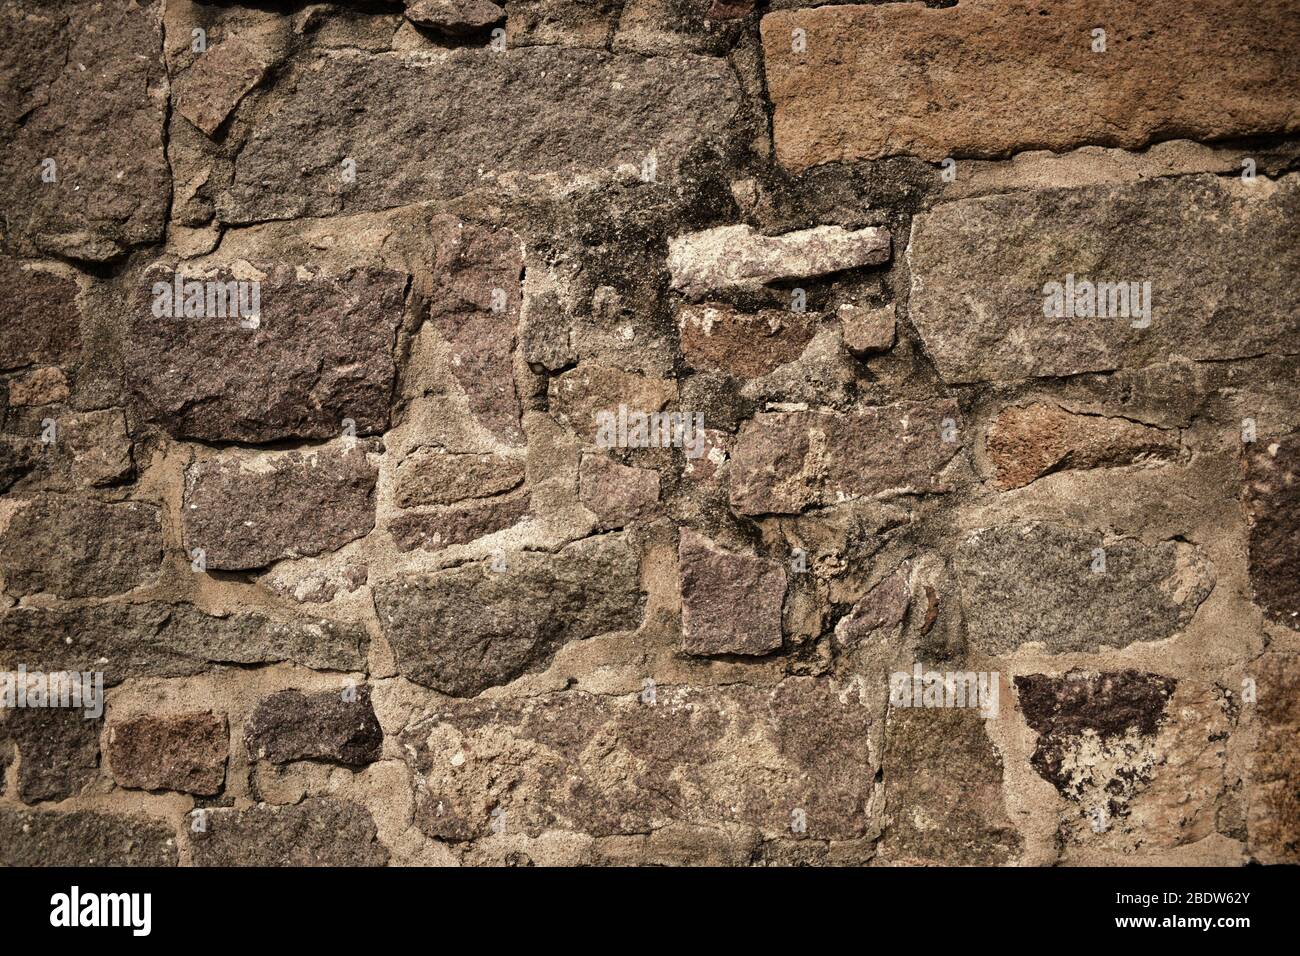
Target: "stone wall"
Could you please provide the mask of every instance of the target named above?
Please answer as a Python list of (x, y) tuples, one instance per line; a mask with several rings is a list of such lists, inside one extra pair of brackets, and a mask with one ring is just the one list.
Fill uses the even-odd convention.
[(1223, 864), (1300, 862), (1300, 7), (1295, 2), (1014, 0), (802, 6), (803, 0), (457, 0), (208, 3), (180, 0), (1, 0), (0, 291), (0, 671), (102, 673), (104, 712), (33, 706), (0, 709), (0, 864)]

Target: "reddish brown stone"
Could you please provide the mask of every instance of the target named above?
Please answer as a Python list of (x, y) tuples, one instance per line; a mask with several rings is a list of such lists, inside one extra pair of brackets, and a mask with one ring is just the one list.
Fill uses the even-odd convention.
[(524, 482), (525, 468), (523, 460), (488, 454), (465, 454), (451, 453), (438, 448), (421, 448), (406, 457), (397, 466), (395, 495), (398, 506), (406, 508), (428, 505), (448, 505), (467, 499), (487, 498), (512, 489)]
[(777, 310), (765, 310), (755, 313), (743, 313), (727, 306), (710, 304), (699, 306), (683, 305), (678, 317), (683, 355), (692, 367), (702, 370), (719, 370), (738, 377), (753, 378), (766, 374), (782, 364), (796, 359), (813, 336), (817, 318), (812, 313)]
[(228, 749), (228, 729), (225, 717), (208, 711), (171, 715), (143, 715), (110, 724), (107, 753), (112, 775), (119, 786), (153, 791), (168, 790), (211, 796), (220, 792), (224, 782)]
[(351, 687), (343, 690), (332, 690), (306, 695), (297, 690), (286, 690), (262, 699), (248, 722), (245, 731), (246, 746), (251, 759), (264, 759), (278, 765), (300, 760), (316, 760), (359, 768), (380, 758), (383, 734), (372, 706), (368, 687)]
[(633, 522), (646, 520), (654, 514), (659, 501), (660, 481), (658, 473), (651, 470), (625, 466), (613, 461), (603, 454), (582, 455), (579, 477), (579, 491), (582, 504), (597, 515), (600, 529), (607, 530), (622, 527)]
[(512, 526), (528, 516), (531, 505), (531, 495), (525, 491), (510, 495), (471, 502), (427, 512), (401, 514), (390, 522), (389, 530), (400, 551), (410, 551), (416, 548), (431, 551), (454, 545), (461, 545)]
[(786, 573), (781, 563), (756, 556), (725, 551), (714, 542), (688, 528), (682, 528), (679, 546), (682, 604), (682, 647), (686, 653), (698, 655), (736, 654), (763, 655), (780, 648), (783, 640), (782, 617), (786, 587)]
[(1300, 432), (1276, 440), (1260, 439), (1247, 447), (1245, 500), (1250, 522), (1249, 572), (1255, 599), (1271, 619), (1300, 631)]

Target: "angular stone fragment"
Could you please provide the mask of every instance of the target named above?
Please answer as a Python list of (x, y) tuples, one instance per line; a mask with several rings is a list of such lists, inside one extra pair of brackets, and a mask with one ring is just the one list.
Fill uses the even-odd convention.
[(505, 553), (489, 564), (470, 564), (422, 575), (406, 575), (373, 587), (380, 625), (394, 651), (399, 671), (409, 680), (457, 696), (470, 696), (546, 665), (560, 645), (611, 631), (632, 630), (640, 624), (644, 601), (638, 573), (639, 559), (621, 535), (607, 535), (580, 540), (553, 554), (531, 552)]
[(910, 605), (911, 597), (909, 582), (910, 567), (905, 563), (867, 592), (854, 606), (850, 613), (837, 622), (834, 633), (837, 642), (846, 647), (853, 647), (859, 644), (875, 631), (891, 629), (902, 622)]
[(6, 591), (15, 596), (46, 593), (60, 597), (102, 597), (127, 591), (153, 582), (159, 573), (163, 555), (161, 511), (156, 506), (136, 501), (110, 502), (44, 494), (21, 507), (0, 535), (0, 572), (4, 577)]
[(467, 36), (483, 30), (503, 20), (506, 15), (505, 9), (490, 0), (415, 0), (406, 6), (405, 13), (407, 19), (419, 25), (434, 28), (443, 33), (453, 36)]
[(1247, 821), (1250, 849), (1255, 858), (1264, 863), (1300, 863), (1300, 760), (1295, 745), (1300, 736), (1300, 655), (1269, 651), (1254, 666), (1257, 686), (1256, 718), (1259, 728), (1251, 775)]
[[(84, 708), (30, 707), (10, 709), (6, 722), (0, 724), (0, 737), (8, 736), (17, 747), (19, 762), (17, 793), (20, 799), (29, 804), (45, 800), (62, 800), (76, 795), (97, 776), (100, 762), (99, 740), (102, 722), (97, 716), (88, 716)], [(28, 665), (29, 674), (37, 669)]]
[(242, 36), (234, 35), (209, 48), (195, 59), (194, 64), (174, 83), (173, 94), (177, 111), (210, 138), (249, 92), (261, 81), (275, 60), (262, 45)]
[(59, 365), (75, 360), (81, 348), (80, 319), (77, 304), (78, 287), (75, 281), (66, 274), (0, 255), (0, 285), (9, 290), (5, 308), (0, 311), (0, 371), (9, 371), (33, 365)]
[(1182, 449), (1177, 432), (1145, 425), (1119, 417), (1074, 413), (1053, 404), (1035, 404), (1005, 408), (987, 431), (986, 450), (996, 472), (996, 483), (1003, 489), (1019, 488), (1047, 474), (1064, 470), (1097, 468), (1170, 461), (1178, 458)]
[(622, 405), (627, 413), (648, 415), (665, 409), (678, 395), (674, 380), (656, 378), (603, 365), (584, 363), (577, 367), (552, 378), (549, 385), (550, 410), (559, 421), (571, 427), (579, 437), (589, 443), (596, 443), (598, 427), (597, 416), (603, 413), (617, 416)]
[[(687, 55), (649, 58), (598, 51), (515, 45), (502, 52), (485, 48), (426, 51), (410, 56), (339, 51), (303, 62), (267, 94), (265, 115), (236, 159), (233, 183), (218, 200), (218, 213), (225, 222), (245, 222), (374, 210), (459, 195), (509, 174), (555, 174), (559, 182), (614, 170), (623, 163), (639, 166), (653, 152), (661, 174), (677, 167), (689, 148), (697, 144), (726, 142), (740, 99), (738, 84), (725, 59)], [(339, 187), (340, 156), (356, 160), (356, 183)], [(472, 109), (430, 109), (436, 104), (474, 104)], [(347, 103), (366, 103), (364, 112), (348, 108)], [(349, 90), (347, 102), (338, 100), (338, 90)]]
[(107, 755), (113, 778), (119, 786), (153, 791), (170, 790), (206, 796), (218, 795), (223, 786), (229, 749), (227, 723), (224, 716), (209, 711), (169, 715), (146, 714), (109, 724)]
[(54, 441), (45, 443), (41, 438), (48, 428), (42, 424), (49, 416), (37, 413), (34, 420), (8, 423), (5, 428), (15, 434), (2, 440), (12, 458), (14, 468), (23, 474), (33, 472), (32, 485), (44, 489), (69, 490), (80, 487), (106, 487), (118, 484), (130, 478), (134, 470), (131, 440), (127, 432), (124, 414), (119, 408), (77, 413), (63, 408), (52, 415)]
[[(407, 277), (391, 271), (358, 268), (338, 276), (311, 273), (289, 264), (260, 264), (260, 321), (253, 323), (234, 317), (173, 318), (153, 315), (153, 283), (172, 283), (174, 273), (159, 269), (148, 272), (137, 300), (127, 347), (132, 360), (126, 364), (128, 392), (135, 415), (163, 426), (175, 437), (215, 441), (267, 442), (291, 438), (333, 438), (351, 430), (357, 435), (373, 434), (387, 429), (396, 372), (394, 353), (397, 331), (402, 322)], [(231, 270), (218, 270), (203, 281), (233, 281)]]
[(246, 746), (251, 759), (265, 759), (277, 765), (299, 760), (317, 760), (358, 768), (379, 759), (384, 735), (372, 707), (369, 688), (353, 688), (347, 690), (322, 692), (306, 695), (297, 690), (284, 690), (261, 700), (245, 728)]
[(1300, 432), (1275, 440), (1260, 439), (1247, 446), (1244, 493), (1245, 505), (1250, 521), (1249, 554), (1250, 579), (1256, 602), (1263, 608), (1270, 619), (1300, 631)]
[[(1293, 353), (1300, 330), (1300, 287), (1286, 278), (1300, 270), (1300, 246), (1294, 240), (1294, 223), (1300, 215), (1300, 174), (1290, 174), (1274, 182), (1261, 178), (1250, 183), (1207, 175), (1155, 179), (1122, 185), (1010, 193), (941, 204), (915, 218), (908, 253), (912, 279), (910, 315), (945, 381), (959, 383), (1064, 375), (1155, 365), (1179, 356), (1199, 361)], [(1073, 290), (1075, 318), (1050, 318), (1065, 301), (1067, 287)], [(1199, 264), (1188, 270), (1189, 255)]]
[(1062, 816), (1061, 833), (1072, 841), (1132, 852), (1139, 847), (1170, 848), (1196, 842), (1216, 832), (1225, 782), (1226, 741), (1231, 731), (1229, 708), (1221, 688), (1131, 670), (1105, 673), (1071, 672), (1061, 677), (1028, 674), (1015, 679), (1021, 711), (1039, 738), (1030, 762), (1073, 806)]
[[(928, 403), (909, 403), (860, 409), (845, 414), (813, 411), (760, 413), (744, 426), (739, 436), (730, 469), (730, 502), (738, 514), (797, 513), (806, 509), (869, 496), (942, 492), (948, 490), (938, 475), (960, 449), (960, 440), (944, 441), (945, 432), (960, 439), (957, 403), (948, 400)], [(952, 432), (947, 432), (947, 422), (952, 421)]]
[(446, 505), (467, 499), (486, 498), (517, 487), (525, 478), (524, 460), (489, 454), (464, 454), (447, 452), (439, 448), (422, 448), (404, 458), (397, 466), (395, 496), (398, 506), (406, 508), (428, 505)]
[(1051, 653), (1088, 651), (1170, 638), (1186, 627), (1215, 584), (1214, 572), (1198, 547), (1171, 540), (1150, 546), (1128, 538), (1104, 542), (1100, 534), (1047, 523), (1001, 526), (975, 533), (959, 545), (954, 565), (961, 592), (969, 640), (990, 655), (1009, 652), (1028, 642), (1040, 643)]
[(752, 378), (766, 374), (782, 364), (796, 359), (813, 336), (817, 318), (813, 313), (766, 309), (756, 313), (744, 313), (725, 305), (711, 304), (696, 306), (686, 304), (681, 307), (678, 317), (682, 351), (688, 363), (698, 370), (718, 370), (740, 378)]
[(893, 304), (877, 309), (872, 309), (851, 305), (840, 306), (838, 316), (842, 327), (844, 344), (855, 354), (862, 355), (887, 351), (893, 346), (896, 335), (896, 321)]
[(375, 519), (374, 493), (378, 470), (368, 459), (369, 443), (343, 441), (340, 445), (320, 447), (306, 452), (232, 453), (199, 460), (187, 470), (182, 515), (186, 550), (203, 549), (208, 569), (235, 570), (263, 567), (279, 559), (312, 556), (334, 550), (372, 531)]
[(828, 407), (843, 407), (851, 401), (856, 377), (853, 359), (845, 349), (841, 331), (831, 326), (819, 332), (796, 359), (778, 367), (768, 374), (745, 383), (741, 390), (742, 397), (757, 403), (791, 403)]
[(891, 242), (888, 230), (879, 226), (847, 231), (842, 226), (821, 226), (775, 236), (762, 235), (747, 225), (732, 225), (679, 236), (669, 241), (668, 265), (673, 288), (691, 298), (697, 299), (710, 293), (757, 289), (768, 283), (787, 279), (816, 277), (848, 269), (883, 263), (890, 258)]
[(168, 867), (177, 865), (175, 834), (166, 823), (145, 817), (80, 810), (69, 813), (0, 809), (0, 865), (8, 867), (84, 867), (117, 866)]
[(205, 817), (204, 828), (189, 834), (195, 866), (383, 866), (388, 862), (389, 852), (378, 840), (373, 818), (365, 808), (355, 803), (328, 797), (311, 797), (296, 805), (276, 806), (262, 804), (243, 810), (220, 808), (196, 811)]
[(167, 677), (193, 675), (207, 670), (212, 663), (254, 664), (291, 661), (316, 669), (353, 671), (364, 668), (363, 628), (307, 616), (288, 623), (253, 611), (239, 611), (222, 617), (210, 615), (189, 604), (141, 604), (88, 606), (70, 609), (12, 608), (0, 616), (0, 652), (15, 662), (26, 662), (30, 670), (103, 670), (105, 683), (112, 686), (131, 676)]
[(679, 549), (682, 604), (682, 647), (686, 653), (704, 656), (721, 654), (764, 655), (782, 647), (782, 617), (786, 587), (786, 573), (781, 563), (756, 556), (725, 551), (708, 538), (688, 528), (682, 528)]
[(388, 529), (400, 551), (410, 551), (417, 548), (432, 551), (450, 546), (466, 544), (517, 524), (528, 516), (531, 508), (531, 495), (526, 491), (505, 496), (473, 501), (429, 512), (405, 513), (392, 520)]
[(449, 703), (402, 735), (403, 748), (418, 777), (416, 825), (435, 838), (462, 841), (487, 836), (495, 826), (513, 834), (558, 830), (601, 836), (651, 832), (675, 822), (713, 827), (735, 824), (755, 827), (766, 836), (817, 839), (858, 839), (871, 832), (869, 810), (878, 763), (879, 720), (858, 694), (830, 680), (788, 678), (772, 689), (733, 684), (719, 687), (658, 687), (651, 703), (639, 696), (595, 696), (576, 691), (534, 697)]
[(66, 377), (58, 367), (46, 366), (9, 381), (8, 386), (8, 403), (13, 406), (41, 406), (65, 401), (70, 394)]
[(951, 866), (1002, 865), (1019, 854), (1023, 841), (1006, 814), (1003, 792), (1003, 761), (986, 734), (981, 712), (967, 708), (933, 709), (892, 707), (888, 713), (884, 766), (888, 808), (882, 853), (892, 864), (935, 864)]
[(464, 223), (452, 216), (440, 216), (433, 219), (433, 286), (429, 296), (429, 317), (449, 347), (452, 373), (467, 395), (472, 414), (501, 440), (517, 446), (524, 442), (520, 421), (521, 408), (514, 379), (513, 362), (520, 305), (523, 252), (519, 238), (507, 229), (496, 230)]
[(660, 493), (660, 476), (655, 471), (621, 465), (604, 455), (584, 454), (581, 460), (579, 475), (579, 497), (584, 507), (596, 514), (601, 530), (609, 530), (651, 518), (657, 509)]
[(6, 242), (42, 252), (95, 261), (114, 259), (130, 246), (161, 239), (170, 199), (170, 172), (165, 158), (163, 133), (167, 104), (167, 80), (162, 58), (160, 3), (111, 0), (93, 4), (24, 1), (7, 4), (0, 16), (0, 48), (6, 51), (3, 119), (0, 123), (0, 216), (6, 224)]
[[(1213, 0), (1193, 6), (1167, 0), (1135, 6), (1118, 0), (1066, 0), (1046, 8), (1031, 0), (1008, 0), (935, 9), (917, 3), (820, 7), (769, 13), (761, 21), (768, 92), (774, 105), (774, 136), (778, 159), (791, 168), (909, 153), (934, 162), (951, 155), (998, 156), (1036, 147), (1060, 151), (1087, 143), (1135, 148), (1172, 134), (1198, 139), (1285, 132), (1299, 127), (1293, 107), (1300, 85), (1289, 67), (1300, 55), (1293, 11), (1287, 3), (1262, 3), (1245, 15), (1229, 0)], [(1227, 78), (1218, 76), (1222, 63), (1246, 64)], [(1094, 28), (1105, 28), (1105, 51), (1095, 50)], [(791, 42), (794, 30), (804, 30), (803, 45)]]

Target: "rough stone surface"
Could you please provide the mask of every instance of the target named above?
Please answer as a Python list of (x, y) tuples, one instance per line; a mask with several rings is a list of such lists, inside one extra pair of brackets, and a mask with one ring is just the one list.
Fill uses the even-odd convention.
[(697, 298), (713, 293), (756, 288), (779, 280), (820, 276), (849, 269), (883, 263), (889, 259), (891, 250), (890, 234), (885, 228), (871, 227), (859, 230), (847, 230), (839, 226), (822, 226), (774, 236), (763, 235), (747, 225), (733, 225), (678, 236), (669, 243), (668, 263), (673, 288), (690, 297)]
[[(409, 680), (457, 696), (470, 696), (547, 663), (561, 644), (613, 631), (636, 629), (640, 621), (644, 600), (638, 578), (637, 557), (621, 535), (607, 535), (579, 541), (554, 554), (504, 552), (490, 563), (477, 563), (418, 576), (407, 576), (375, 586), (375, 601), (381, 627), (394, 651), (399, 671)], [(589, 581), (602, 581), (600, 590), (588, 590)]]
[(66, 609), (12, 608), (0, 617), (0, 649), (14, 661), (26, 661), (30, 670), (85, 670), (92, 665), (103, 670), (105, 684), (115, 684), (130, 676), (188, 676), (206, 671), (213, 663), (254, 664), (291, 661), (310, 667), (334, 670), (360, 670), (363, 664), (364, 631), (356, 626), (305, 616), (289, 622), (247, 610), (220, 616), (207, 614), (192, 605), (145, 603), (124, 605), (107, 604)]
[(416, 0), (407, 5), (404, 12), (407, 19), (419, 25), (433, 28), (450, 36), (467, 36), (483, 30), (505, 19), (506, 11), (491, 0)]
[(174, 93), (179, 113), (210, 138), (234, 110), (245, 95), (263, 79), (273, 60), (260, 45), (236, 34), (210, 48), (196, 59), (193, 66), (177, 81)]
[(308, 695), (296, 690), (283, 691), (261, 700), (245, 728), (246, 745), (250, 756), (279, 764), (300, 760), (315, 760), (355, 767), (364, 766), (378, 759), (382, 748), (383, 734), (371, 703), (369, 688), (352, 688), (339, 691), (327, 691)]
[(959, 427), (959, 414), (954, 402), (936, 402), (865, 408), (846, 414), (809, 411), (759, 413), (740, 431), (731, 467), (730, 498), (732, 508), (739, 514), (791, 513), (861, 497), (908, 493), (913, 494), (945, 491), (940, 473), (961, 447), (959, 441), (945, 442), (943, 433), (947, 419)]
[(1248, 821), (1250, 843), (1257, 856), (1267, 863), (1296, 863), (1300, 858), (1300, 766), (1294, 744), (1300, 729), (1300, 662), (1296, 655), (1277, 652), (1265, 655), (1259, 662), (1257, 684), (1260, 736), (1255, 754)]
[(598, 523), (602, 530), (620, 528), (632, 523), (651, 519), (656, 512), (660, 496), (660, 476), (654, 471), (622, 465), (603, 455), (582, 455), (579, 477), (579, 494), (582, 504), (597, 515)]
[(873, 309), (852, 305), (840, 306), (838, 314), (846, 347), (855, 354), (864, 355), (886, 351), (893, 346), (896, 336), (896, 323), (895, 310), (892, 305), (877, 309)]
[(708, 538), (689, 529), (682, 529), (679, 554), (682, 588), (682, 648), (687, 653), (697, 655), (739, 654), (744, 655), (763, 655), (778, 649), (782, 643), (782, 616), (786, 587), (786, 573), (781, 563), (755, 556), (726, 551)]
[(374, 821), (367, 811), (355, 803), (327, 797), (314, 797), (292, 806), (258, 805), (245, 810), (219, 808), (201, 811), (205, 816), (205, 830), (189, 834), (195, 866), (384, 866), (390, 853), (378, 840)]
[(710, 688), (662, 686), (650, 705), (639, 696), (603, 697), (576, 691), (507, 701), (453, 703), (403, 734), (409, 760), (423, 782), (417, 792), (416, 823), (428, 834), (454, 842), (475, 839), (503, 826), (506, 833), (534, 834), (551, 828), (595, 835), (643, 833), (675, 821), (710, 826), (739, 823), (770, 837), (792, 836), (796, 810), (802, 811), (806, 839), (859, 839), (871, 830), (869, 811), (877, 765), (870, 742), (876, 720), (858, 696), (829, 681), (793, 677), (770, 689), (741, 686)]
[(1098, 533), (1045, 523), (999, 526), (977, 532), (960, 544), (955, 563), (969, 639), (989, 654), (1010, 651), (1029, 641), (1041, 644), (1051, 653), (1126, 646), (1135, 642), (1164, 640), (1185, 628), (1214, 586), (1214, 573), (1204, 553), (1190, 544), (1165, 541), (1152, 547), (1131, 539), (1106, 540)]
[(0, 568), (8, 594), (19, 596), (46, 593), (64, 598), (104, 597), (147, 585), (157, 579), (163, 556), (162, 518), (158, 506), (136, 501), (112, 502), (47, 495), (26, 503), (0, 535)]
[(1023, 845), (1003, 806), (1003, 762), (984, 731), (985, 720), (976, 710), (891, 708), (887, 719), (884, 767), (888, 810), (882, 852), (891, 863), (934, 864), (950, 866), (1001, 865), (1014, 859)]
[(1250, 577), (1256, 600), (1271, 619), (1300, 631), (1300, 432), (1276, 440), (1263, 439), (1247, 446), (1246, 463), (1245, 501), (1250, 520)]
[[(97, 4), (24, 1), (7, 4), (0, 18), (0, 47), (5, 50), (0, 172), (0, 212), (6, 224), (6, 238), (32, 251), (99, 262), (117, 257), (130, 247), (162, 238), (169, 204), (170, 176), (164, 150), (164, 125), (167, 107), (166, 77), (162, 57), (160, 3), (110, 0)], [(55, 181), (43, 181), (43, 160), (55, 160)]]
[(147, 714), (110, 724), (107, 741), (107, 756), (113, 778), (119, 786), (153, 791), (168, 790), (211, 796), (220, 792), (224, 783), (229, 746), (228, 727), (225, 717), (208, 711), (170, 715)]
[(13, 709), (0, 727), (0, 735), (9, 737), (17, 748), (19, 759), (17, 795), (23, 802), (31, 804), (47, 800), (61, 800), (74, 796), (93, 781), (97, 774), (100, 762), (99, 739), (103, 721), (86, 715), (82, 708), (40, 708), (28, 707)]
[(485, 498), (511, 490), (523, 482), (525, 475), (524, 463), (520, 460), (489, 454), (450, 453), (437, 448), (422, 448), (401, 461), (396, 470), (396, 502), (404, 508), (432, 505), (446, 505), (469, 499)]
[(848, 647), (856, 646), (876, 631), (887, 631), (902, 623), (911, 603), (911, 595), (908, 578), (909, 568), (902, 566), (876, 585), (857, 601), (849, 613), (836, 624), (835, 635), (837, 642)]
[(45, 867), (130, 866), (153, 867), (176, 866), (178, 857), (174, 833), (164, 822), (137, 815), (123, 815), (83, 810), (68, 812), (25, 811), (0, 807), (0, 865), (18, 867)]
[(78, 291), (76, 283), (66, 274), (6, 256), (0, 256), (0, 281), (9, 292), (9, 299), (0, 315), (0, 372), (38, 364), (58, 364), (77, 358), (81, 347), (80, 321), (76, 298)]
[[(1020, 192), (941, 204), (915, 219), (908, 256), (912, 272), (911, 317), (946, 382), (968, 382), (1064, 375), (1153, 365), (1179, 355), (1200, 361), (1239, 358), (1267, 353), (1294, 354), (1300, 323), (1300, 290), (1286, 278), (1300, 266), (1293, 226), (1300, 211), (1300, 174), (1250, 183), (1209, 176), (1161, 178), (1126, 185)], [(1074, 277), (1077, 316), (1083, 297), (1078, 282), (1149, 283), (1150, 327), (1133, 327), (1148, 319), (1134, 316), (1112, 315), (1108, 295), (1103, 316), (1059, 318), (1045, 316), (1050, 283), (1066, 284), (1068, 274)], [(1249, 247), (1252, 255), (1238, 258), (1237, 250)], [(1194, 256), (1198, 266), (1189, 270), (1187, 257)]]
[(1063, 470), (1082, 469), (1165, 462), (1176, 459), (1182, 451), (1177, 433), (1112, 416), (1075, 413), (1054, 405), (1034, 404), (1010, 407), (1003, 411), (989, 428), (986, 438), (986, 449), (995, 470), (997, 484), (1004, 489), (1021, 487), (1045, 475)]
[[(256, 329), (238, 317), (171, 318), (153, 316), (152, 283), (172, 281), (173, 271), (150, 270), (134, 306), (129, 341), (133, 359), (125, 370), (133, 414), (159, 425), (178, 438), (259, 443), (291, 438), (335, 438), (351, 430), (361, 437), (387, 428), (396, 369), (394, 354), (397, 331), (402, 321), (406, 278), (391, 271), (359, 267), (339, 276), (302, 274), (293, 266), (263, 263), (260, 293), (261, 317)], [(230, 270), (215, 270), (213, 281), (232, 281)]]
[[(936, 162), (948, 156), (996, 156), (1033, 148), (1060, 150), (1088, 143), (1136, 148), (1172, 134), (1206, 139), (1297, 130), (1294, 98), (1300, 87), (1283, 65), (1300, 56), (1291, 8), (1285, 3), (1263, 3), (1244, 17), (1229, 0), (1214, 0), (1191, 7), (1167, 0), (1134, 7), (1118, 0), (1069, 0), (1046, 7), (1026, 0), (932, 8), (917, 3), (832, 6), (770, 13), (761, 22), (768, 88), (774, 107), (774, 136), (778, 158), (791, 168), (909, 153)], [(1217, 75), (1217, 63), (1250, 64), (1225, 79)], [(1094, 52), (1094, 28), (1106, 28), (1105, 50)], [(791, 39), (795, 29), (805, 31), (802, 50)]]
[[(418, 200), (456, 196), (510, 174), (578, 176), (605, 173), (624, 163), (638, 166), (654, 151), (660, 169), (671, 170), (693, 144), (725, 140), (727, 124), (738, 108), (738, 89), (724, 60), (692, 56), (653, 58), (546, 46), (502, 50), (463, 49), (431, 52), (415, 57), (339, 53), (309, 62), (269, 96), (266, 117), (235, 162), (233, 181), (217, 202), (220, 218), (234, 223), (386, 208)], [(340, 188), (339, 156), (354, 158), (358, 176), (350, 188)], [(361, 115), (339, 107), (336, 92), (347, 89), (352, 101), (369, 105)], [(430, 112), (429, 103), (474, 103), (473, 109)]]
[(336, 549), (368, 533), (375, 524), (374, 492), (378, 469), (367, 459), (368, 443), (346, 441), (341, 445), (300, 452), (270, 453), (255, 456), (227, 455), (198, 461), (187, 472), (182, 515), (186, 550), (202, 549), (209, 569), (234, 570), (263, 567), (279, 559), (316, 555)]
[(474, 501), (428, 512), (402, 514), (391, 523), (389, 530), (400, 551), (410, 551), (417, 548), (432, 551), (455, 545), (467, 544), (487, 535), (506, 529), (525, 519), (530, 511), (531, 497), (526, 491), (497, 497)]
[(765, 310), (755, 313), (745, 313), (724, 305), (710, 304), (699, 306), (684, 305), (678, 315), (682, 350), (688, 362), (697, 369), (722, 371), (737, 377), (752, 378), (766, 374), (782, 364), (796, 359), (814, 334), (816, 317), (812, 313), (781, 310)]

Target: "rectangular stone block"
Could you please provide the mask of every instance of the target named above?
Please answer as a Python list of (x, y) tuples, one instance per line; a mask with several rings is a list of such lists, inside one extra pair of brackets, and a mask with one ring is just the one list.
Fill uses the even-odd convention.
[(1202, 139), (1293, 131), (1300, 127), (1294, 107), (1300, 88), (1294, 65), (1300, 54), (1294, 7), (1285, 0), (1268, 0), (1244, 8), (1230, 0), (1208, 0), (1191, 5), (1171, 0), (1135, 4), (1121, 0), (1066, 0), (1048, 5), (1035, 0), (985, 0), (936, 8), (918, 3), (825, 6), (768, 13), (761, 22), (768, 91), (774, 106), (774, 137), (779, 161), (792, 168), (905, 154), (936, 162), (948, 156), (1000, 156), (1027, 149), (1063, 150), (1085, 144), (1134, 148), (1174, 135)]
[[(1249, 182), (1206, 175), (1156, 179), (1124, 185), (1018, 192), (941, 204), (915, 217), (908, 254), (912, 277), (910, 315), (945, 382), (962, 383), (1068, 375), (1160, 364), (1179, 356), (1195, 360), (1235, 359), (1268, 353), (1295, 354), (1300, 330), (1300, 287), (1291, 278), (1300, 271), (1300, 245), (1295, 240), (1295, 224), (1300, 217), (1300, 175), (1290, 174), (1274, 182), (1261, 177)], [(1096, 283), (1122, 283), (1129, 294), (1128, 314), (1117, 289), (1097, 293)], [(1150, 306), (1148, 315), (1133, 314), (1137, 297)], [(1065, 298), (1072, 289), (1075, 309), (1065, 313)]]

